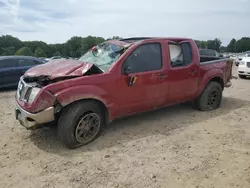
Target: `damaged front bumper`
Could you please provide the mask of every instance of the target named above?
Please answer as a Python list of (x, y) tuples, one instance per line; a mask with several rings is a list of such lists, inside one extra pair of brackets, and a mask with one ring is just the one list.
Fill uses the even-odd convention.
[(39, 125), (43, 124), (48, 123), (55, 120), (54, 109), (54, 107), (50, 107), (40, 112), (36, 113), (32, 113), (25, 111), (16, 101), (15, 113), (16, 119), (19, 120), (20, 124), (29, 130), (32, 129), (36, 129)]

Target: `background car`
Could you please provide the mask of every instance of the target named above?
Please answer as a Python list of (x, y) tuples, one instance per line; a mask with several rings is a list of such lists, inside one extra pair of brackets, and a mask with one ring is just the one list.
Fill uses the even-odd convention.
[(224, 56), (215, 50), (209, 49), (199, 49), (200, 55), (205, 56), (221, 57), (222, 57)]
[(246, 57), (250, 57), (250, 51), (247, 51), (238, 55), (235, 61), (235, 65), (238, 66), (240, 64), (243, 59), (244, 58)]
[(242, 58), (242, 59), (239, 64), (238, 67), (238, 76), (241, 78), (245, 78), (250, 76), (250, 55), (249, 57), (247, 56), (243, 57)]
[(17, 86), (20, 78), (28, 69), (37, 65), (43, 64), (47, 62), (46, 60), (40, 59), (35, 57), (25, 56), (0, 56), (0, 88), (10, 87)]

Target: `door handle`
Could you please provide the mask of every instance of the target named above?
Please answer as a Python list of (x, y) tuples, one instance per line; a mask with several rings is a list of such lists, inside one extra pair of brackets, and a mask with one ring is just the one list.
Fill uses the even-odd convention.
[(159, 74), (158, 75), (159, 79), (162, 80), (168, 77), (168, 75), (161, 73)]
[(197, 73), (197, 70), (192, 70), (191, 69), (190, 74), (193, 75)]

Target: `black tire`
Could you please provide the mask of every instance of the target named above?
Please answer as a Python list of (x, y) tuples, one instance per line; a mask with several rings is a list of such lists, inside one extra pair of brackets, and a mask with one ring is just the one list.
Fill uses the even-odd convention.
[[(106, 123), (105, 118), (105, 113), (103, 108), (97, 102), (93, 101), (79, 101), (68, 106), (64, 109), (63, 110), (58, 122), (58, 126), (57, 133), (59, 138), (63, 143), (64, 145), (70, 149), (74, 149), (84, 145), (86, 145), (98, 138), (101, 134)], [(97, 119), (95, 120), (91, 120), (93, 124), (93, 121), (99, 121), (98, 126), (98, 128), (93, 128), (93, 131), (95, 134), (91, 135), (94, 137), (87, 140), (82, 140), (80, 141), (81, 134), (83, 135), (87, 134), (88, 131), (91, 131), (92, 128), (89, 128), (90, 123), (81, 124), (85, 117), (87, 117), (88, 115), (88, 117), (92, 116)], [(80, 130), (81, 133), (78, 133), (78, 128), (82, 126), (84, 130)]]
[(239, 75), (241, 74), (237, 75), (240, 77), (238, 78), (244, 79), (247, 77), (244, 75)]
[(209, 111), (217, 109), (220, 106), (222, 98), (222, 88), (220, 84), (212, 81), (208, 83), (206, 87), (203, 91), (202, 93), (195, 102), (194, 105), (195, 108), (202, 111)]

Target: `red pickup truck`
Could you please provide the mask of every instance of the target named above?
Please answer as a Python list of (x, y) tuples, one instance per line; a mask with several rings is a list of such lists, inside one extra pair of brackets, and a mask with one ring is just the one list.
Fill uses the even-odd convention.
[(98, 137), (105, 126), (115, 119), (124, 116), (155, 109), (179, 103), (191, 101), (197, 109), (204, 111), (213, 110), (219, 107), (221, 102), (223, 88), (232, 86), (230, 80), (232, 76), (232, 63), (229, 59), (225, 59), (217, 57), (208, 57), (204, 56), (200, 57), (198, 48), (193, 40), (185, 38), (128, 38), (130, 39), (114, 40), (107, 41), (92, 48), (78, 60), (54, 60), (43, 65), (39, 65), (28, 70), (20, 80), (16, 95), (16, 117), (22, 125), (28, 129), (35, 129), (49, 122), (55, 121), (58, 125), (57, 129), (59, 137), (68, 148), (75, 148), (90, 143)]

